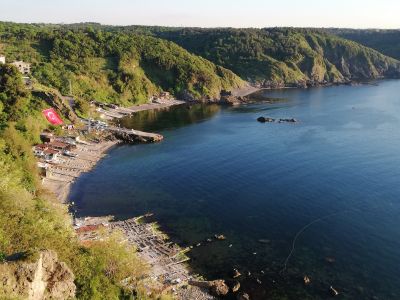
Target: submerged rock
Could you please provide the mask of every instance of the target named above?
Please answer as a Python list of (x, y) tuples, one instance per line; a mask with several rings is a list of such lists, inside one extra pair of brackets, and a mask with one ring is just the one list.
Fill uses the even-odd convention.
[(229, 288), (225, 282), (224, 280), (204, 281), (196, 281), (192, 280), (188, 282), (190, 283), (188, 284), (195, 286), (208, 289), (210, 293), (214, 296), (218, 297), (227, 295), (229, 292)]
[(233, 285), (232, 290), (234, 293), (238, 291), (239, 290), (241, 285), (240, 286), (240, 282), (235, 282), (234, 287)]
[(233, 278), (236, 278), (242, 275), (241, 274), (237, 269), (234, 269), (233, 272)]
[(250, 296), (246, 293), (242, 292), (243, 293), (239, 293), (236, 298), (238, 300), (250, 300)]
[(282, 123), (296, 123), (298, 122), (297, 119), (293, 118), (282, 118), (277, 122)]
[(271, 122), (275, 122), (275, 119), (267, 117), (260, 116), (262, 117), (257, 118), (257, 121), (261, 123)]
[(215, 234), (215, 236), (214, 237), (218, 240), (226, 240), (226, 237), (225, 236), (221, 234), (219, 235)]
[(261, 243), (266, 244), (270, 243), (270, 240), (266, 239), (259, 239), (258, 242)]
[(328, 256), (330, 257), (325, 257), (325, 261), (331, 264), (335, 263), (336, 259), (333, 257), (332, 257)]

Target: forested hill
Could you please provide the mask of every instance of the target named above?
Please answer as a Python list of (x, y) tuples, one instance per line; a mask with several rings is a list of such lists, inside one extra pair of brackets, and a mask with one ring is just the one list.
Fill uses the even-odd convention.
[(131, 27), (132, 31), (150, 34), (173, 41), (188, 50), (227, 68), (238, 74), (243, 78), (269, 86), (316, 84), (331, 82), (345, 82), (351, 80), (361, 80), (385, 77), (396, 78), (400, 76), (400, 62), (355, 42), (326, 33), (321, 30), (284, 28), (248, 29), (219, 29), (179, 28), (174, 29), (158, 27)]
[(327, 29), (326, 31), (332, 34), (335, 34), (342, 37), (359, 43), (372, 48), (388, 56), (398, 59), (400, 59), (400, 29), (394, 30), (370, 29), (361, 30), (355, 29)]
[(63, 25), (35, 25), (8, 23), (0, 23), (0, 53), (6, 56), (7, 61), (22, 60), (32, 63), (32, 76), (41, 84), (58, 89), (64, 94), (69, 93), (69, 82), (71, 82), (74, 96), (89, 100), (96, 99), (107, 102), (113, 102), (123, 104), (142, 103), (148, 101), (149, 97), (163, 90), (172, 92), (176, 97), (188, 97), (200, 100), (219, 99), (221, 90), (231, 90), (241, 86), (245, 83), (234, 73), (203, 58), (190, 53), (173, 42), (145, 35), (119, 30), (108, 31), (107, 27), (88, 25), (75, 26)]
[[(130, 26), (125, 27), (111, 26), (89, 23), (65, 25), (19, 24), (2, 22), (0, 26), (0, 54), (5, 54), (8, 60), (22, 59), (33, 63), (33, 77), (44, 85), (56, 88), (65, 94), (69, 92), (69, 82), (71, 82), (74, 95), (82, 99), (96, 99), (124, 104), (145, 102), (151, 96), (162, 90), (171, 91), (175, 96), (205, 100), (218, 98), (221, 90), (231, 90), (242, 86), (246, 80), (264, 87), (304, 86), (383, 78), (400, 78), (400, 62), (377, 51), (352, 41), (330, 34), (327, 30), (283, 28), (247, 29), (217, 28), (213, 29)], [(370, 42), (369, 46), (377, 48), (395, 57), (396, 46), (388, 50), (384, 44)], [(350, 38), (351, 31), (333, 32)], [(357, 40), (373, 40), (365, 37)]]

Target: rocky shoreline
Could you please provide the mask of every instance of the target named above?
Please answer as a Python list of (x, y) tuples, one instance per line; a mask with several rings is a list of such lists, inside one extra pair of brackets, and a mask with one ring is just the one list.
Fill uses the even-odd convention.
[[(164, 238), (164, 234), (154, 230), (154, 223), (145, 223), (139, 222), (140, 217), (123, 221), (114, 221), (108, 217), (99, 217), (95, 218), (87, 217), (73, 221), (75, 230), (80, 242), (84, 244), (96, 239), (98, 229), (102, 228), (122, 232), (126, 240), (138, 249), (138, 254), (151, 268), (150, 276), (152, 284), (152, 289), (157, 290), (161, 293), (166, 292), (172, 293), (176, 299), (192, 299), (207, 300), (216, 299), (208, 290), (188, 283), (198, 279), (197, 275), (190, 274), (190, 269), (185, 263), (189, 258), (184, 254), (190, 249), (182, 249)], [(74, 211), (72, 199), (68, 199), (71, 186), (82, 173), (89, 172), (102, 158), (106, 156), (108, 151), (120, 143), (134, 144), (159, 142), (163, 139), (162, 135), (112, 126), (106, 126), (93, 122), (94, 124), (87, 123), (85, 131), (77, 130), (79, 134), (73, 149), (55, 161), (49, 162), (41, 162), (44, 172), (42, 170), (42, 184), (44, 188), (53, 193), (60, 202), (69, 203)], [(59, 140), (65, 137), (54, 137)], [(153, 106), (147, 109), (158, 108)]]
[(190, 284), (193, 281), (199, 280), (195, 274), (191, 274), (188, 266), (185, 263), (190, 259), (184, 254), (190, 249), (183, 249), (173, 243), (161, 232), (157, 228), (156, 223), (147, 222), (146, 218), (151, 217), (151, 213), (146, 215), (122, 221), (114, 221), (112, 216), (78, 218), (74, 219), (74, 228), (81, 243), (85, 245), (100, 238), (101, 234), (107, 233), (118, 232), (122, 233), (127, 242), (137, 248), (137, 254), (149, 267), (150, 271), (147, 279), (145, 279), (149, 288), (156, 291), (161, 294), (169, 292), (173, 294), (175, 299), (182, 300), (192, 299), (207, 300), (215, 299), (209, 292), (207, 288)]

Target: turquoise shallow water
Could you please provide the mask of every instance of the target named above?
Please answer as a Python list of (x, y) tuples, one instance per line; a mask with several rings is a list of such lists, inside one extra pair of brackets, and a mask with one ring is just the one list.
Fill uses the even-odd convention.
[[(166, 138), (159, 144), (117, 147), (91, 172), (81, 177), (73, 187), (70, 198), (76, 203), (80, 215), (96, 215), (113, 214), (122, 219), (151, 212), (173, 239), (184, 245), (203, 244), (190, 252), (192, 269), (211, 279), (229, 277), (234, 266), (244, 274), (241, 279), (243, 288), (255, 299), (329, 299), (329, 285), (340, 291), (342, 299), (400, 299), (400, 108), (400, 81), (382, 81), (377, 85), (345, 86), (299, 90), (266, 91), (261, 94), (272, 101), (232, 108), (213, 106), (176, 107), (167, 111), (145, 112), (123, 121), (124, 126), (161, 132)], [(261, 115), (279, 118), (293, 117), (301, 121), (296, 124), (261, 124), (255, 120)], [(285, 272), (281, 272), (296, 235), (306, 224), (324, 218), (312, 224), (299, 236)], [(217, 233), (225, 234), (228, 240), (210, 243), (203, 241)], [(305, 287), (301, 279), (307, 274), (312, 280), (311, 285)]]

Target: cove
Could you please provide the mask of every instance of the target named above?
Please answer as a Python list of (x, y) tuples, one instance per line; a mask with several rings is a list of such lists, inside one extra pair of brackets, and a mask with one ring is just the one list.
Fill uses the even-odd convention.
[[(196, 245), (189, 254), (192, 269), (209, 279), (230, 278), (233, 267), (240, 270), (244, 287), (251, 290), (254, 299), (301, 299), (312, 298), (323, 299), (329, 297), (329, 286), (334, 286), (344, 299), (400, 299), (400, 204), (399, 200), (400, 190), (400, 81), (388, 80), (375, 85), (343, 86), (322, 88), (261, 91), (256, 96), (266, 101), (238, 107), (223, 107), (215, 105), (201, 105), (173, 107), (168, 110), (144, 112), (122, 121), (124, 126), (164, 134), (165, 140), (158, 144), (117, 147), (89, 173), (82, 175), (73, 186), (69, 198), (75, 202), (80, 216), (114, 215), (121, 219), (128, 218), (150, 212), (172, 239), (184, 246)], [(295, 118), (300, 121), (294, 124), (260, 123), (255, 120), (260, 116), (276, 118)], [(301, 233), (283, 275), (281, 272), (296, 235), (303, 227), (319, 218), (323, 218)], [(224, 234), (228, 240), (209, 243), (204, 241), (215, 234)], [(305, 286), (302, 279), (305, 274), (311, 278), (311, 285)]]

